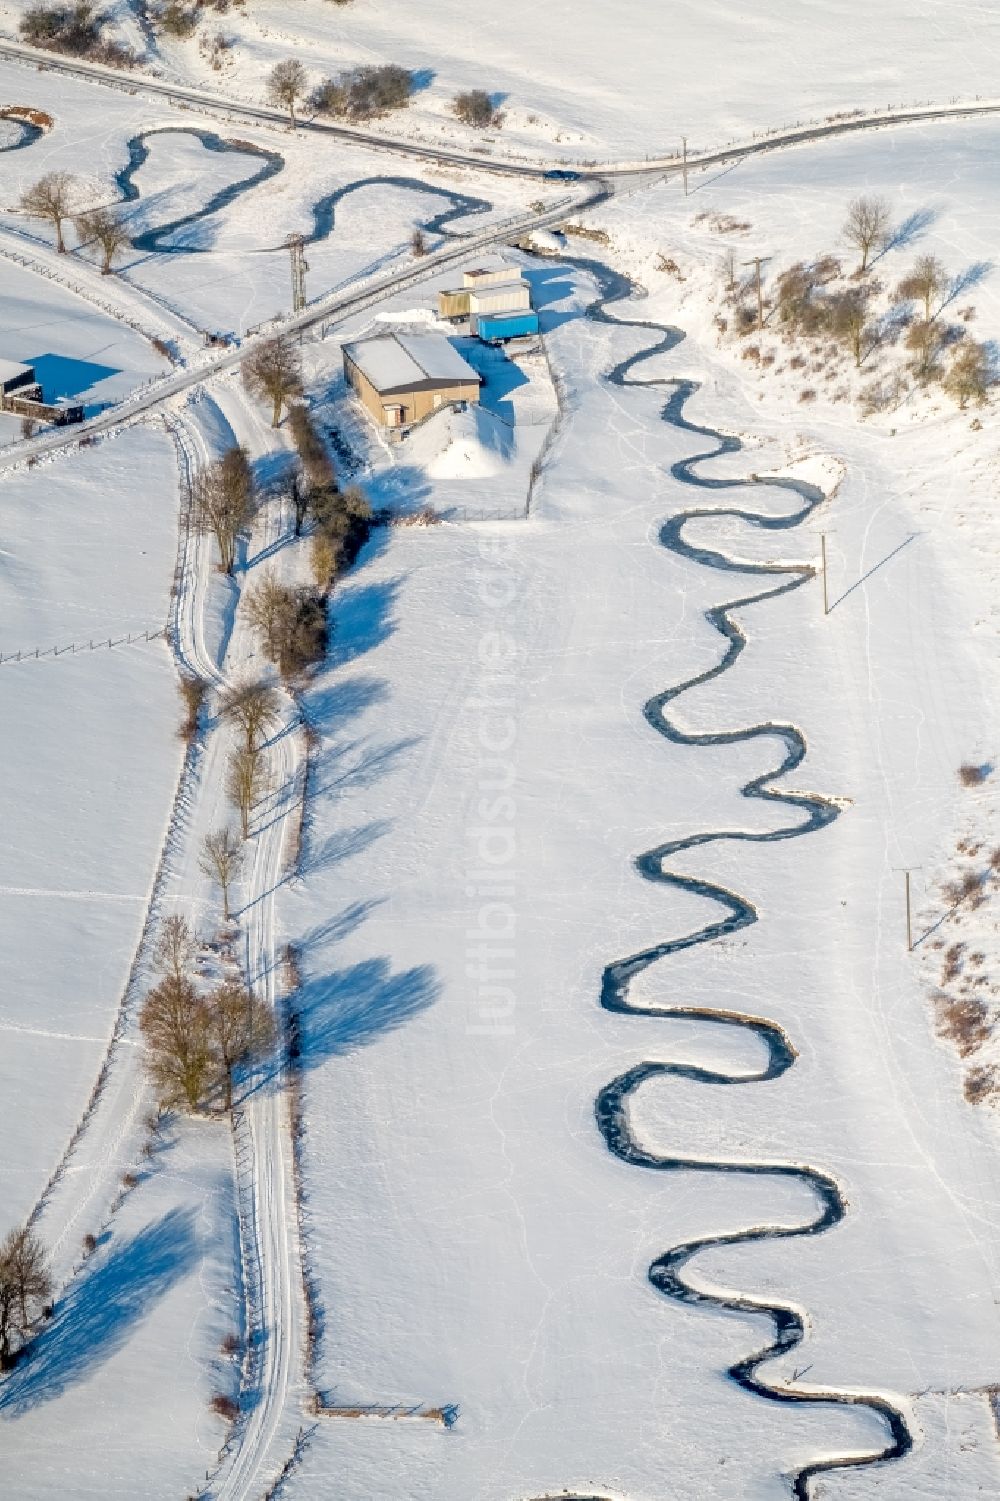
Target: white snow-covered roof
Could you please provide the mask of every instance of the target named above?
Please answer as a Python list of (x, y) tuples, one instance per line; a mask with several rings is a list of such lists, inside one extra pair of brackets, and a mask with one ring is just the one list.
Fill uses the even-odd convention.
[(345, 345), (345, 353), (380, 393), (410, 388), (431, 381), (450, 385), (462, 383), (478, 384), (478, 376), (446, 338), (434, 333), (392, 332)]
[(33, 367), (15, 361), (0, 359), (0, 384), (4, 384), (11, 380), (22, 377), (26, 374), (34, 374)]

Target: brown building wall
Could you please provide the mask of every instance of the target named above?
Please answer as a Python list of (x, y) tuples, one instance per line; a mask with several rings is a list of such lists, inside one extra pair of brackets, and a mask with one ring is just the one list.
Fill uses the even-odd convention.
[(386, 426), (385, 407), (403, 407), (399, 425), (404, 425), (421, 420), (447, 404), (455, 402), (478, 402), (480, 393), (478, 383), (465, 383), (433, 389), (380, 394), (354, 362), (345, 359), (345, 370), (349, 382), (369, 412), (380, 426)]

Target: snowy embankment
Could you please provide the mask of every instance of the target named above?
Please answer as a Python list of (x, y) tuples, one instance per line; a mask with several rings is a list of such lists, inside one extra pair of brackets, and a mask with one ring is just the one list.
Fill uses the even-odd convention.
[[(239, 1331), (231, 1154), (226, 1135), (201, 1126), (173, 1126), (153, 1133), (149, 1155), (139, 1153), (149, 1101), (141, 1089), (135, 1034), (121, 1040), (92, 1115), (45, 1203), (40, 1226), (57, 1279), (56, 1311), (31, 1356), (0, 1390), (0, 1436), (11, 1493), (43, 1499), (65, 1494), (67, 1473), (78, 1497), (174, 1497), (218, 1450), (219, 1423), (206, 1406), (212, 1391), (233, 1386), (232, 1361), (221, 1353), (222, 1336)], [(2, 961), (6, 976), (0, 1082), (5, 1119), (4, 1228), (23, 1220), (38, 1199), (84, 1113), (103, 1062), (143, 927), (182, 757), (174, 665), (163, 640), (0, 667), (5, 778)], [(165, 435), (148, 429), (5, 481), (4, 641), (66, 646), (165, 622), (176, 554), (177, 494), (174, 450)]]
[[(418, 87), (409, 110), (390, 115), (381, 128), (416, 140), (545, 159), (639, 158), (675, 152), (686, 133), (692, 148), (712, 146), (768, 128), (855, 109), (993, 95), (1000, 28), (994, 14), (972, 0), (952, 0), (946, 19), (920, 18), (900, 0), (888, 0), (875, 11), (845, 0), (809, 8), (806, 21), (799, 0), (774, 0), (750, 10), (725, 0), (679, 0), (667, 7), (630, 0), (614, 5), (537, 6), (529, 0), (513, 0), (501, 9), (471, 13), (459, 0), (435, 0), (410, 12), (362, 0), (332, 9), (327, 0), (303, 0), (291, 7), (278, 0), (260, 0), (220, 15), (208, 8), (194, 37), (180, 42), (161, 35), (150, 49), (124, 3), (112, 7), (113, 31), (160, 74), (247, 99), (264, 101), (267, 75), (277, 60), (297, 55), (315, 83), (348, 68), (389, 62), (414, 70)], [(477, 131), (459, 125), (449, 107), (456, 92), (478, 88), (491, 93), (505, 118), (500, 131)], [(7, 0), (0, 15), (9, 36), (33, 0)], [(218, 35), (229, 44), (220, 54), (210, 45)]]

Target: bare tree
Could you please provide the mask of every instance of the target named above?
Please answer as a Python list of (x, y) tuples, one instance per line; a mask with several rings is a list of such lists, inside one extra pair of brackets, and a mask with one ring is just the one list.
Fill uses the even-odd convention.
[(891, 223), (889, 204), (883, 197), (863, 195), (851, 201), (848, 207), (848, 216), (842, 231), (843, 238), (859, 252), (861, 258), (858, 270), (861, 275), (867, 270), (870, 256), (888, 243)]
[(228, 762), (227, 794), (239, 813), (243, 839), (248, 839), (250, 834), (250, 820), (252, 812), (267, 790), (267, 778), (260, 753), (244, 746), (233, 752)]
[(259, 742), (266, 723), (280, 712), (280, 702), (276, 690), (268, 683), (260, 681), (246, 683), (233, 687), (223, 701), (221, 711), (223, 718), (243, 731), (247, 750), (259, 749)]
[(249, 622), (261, 635), (266, 653), (271, 660), (276, 660), (283, 629), (283, 620), (288, 608), (288, 589), (272, 574), (267, 572), (259, 582), (247, 589), (244, 598), (244, 609)]
[(878, 341), (876, 330), (868, 321), (868, 298), (860, 288), (853, 288), (830, 297), (828, 305), (829, 327), (835, 338), (849, 347), (854, 357), (856, 367), (860, 368), (863, 361), (876, 345)]
[(199, 471), (192, 486), (193, 517), (196, 527), (215, 536), (224, 570), (230, 575), (234, 572), (237, 542), (250, 526), (255, 508), (255, 486), (246, 450), (235, 445), (214, 462)]
[(298, 351), (292, 342), (284, 335), (261, 344), (243, 364), (243, 382), (250, 395), (259, 400), (270, 400), (272, 407), (272, 427), (279, 427), (283, 410), (290, 398), (302, 394), (301, 362)]
[(0, 1370), (7, 1370), (13, 1365), (19, 1349), (26, 1343), (38, 1314), (51, 1296), (53, 1286), (42, 1244), (29, 1228), (11, 1229), (0, 1244)]
[(82, 243), (94, 241), (101, 250), (101, 273), (106, 276), (112, 272), (114, 259), (131, 244), (131, 239), (121, 217), (106, 208), (97, 208), (75, 218), (75, 227)]
[(196, 1111), (203, 1103), (213, 1079), (213, 1053), (207, 1004), (197, 994), (190, 980), (169, 974), (147, 996), (140, 1014), (140, 1027), (146, 1046), (146, 1066), (161, 1103), (167, 1107), (180, 1105)]
[(203, 841), (200, 868), (208, 876), (216, 881), (221, 888), (223, 899), (223, 915), (225, 923), (231, 919), (229, 896), (232, 883), (237, 879), (243, 863), (244, 847), (235, 833), (229, 827), (207, 833)]
[(179, 984), (185, 979), (194, 962), (197, 948), (195, 937), (186, 918), (178, 914), (174, 914), (164, 920), (160, 929), (153, 952), (153, 961), (157, 970), (162, 976)]
[(958, 345), (953, 354), (942, 384), (947, 393), (958, 402), (960, 409), (965, 409), (970, 399), (981, 405), (985, 404), (988, 388), (995, 382), (988, 351), (982, 343), (970, 338), (964, 338)]
[(923, 304), (924, 321), (929, 322), (931, 318), (931, 303), (945, 292), (948, 286), (948, 279), (943, 265), (937, 257), (927, 254), (917, 258), (911, 271), (900, 284), (896, 292), (900, 298), (920, 300)]
[(72, 216), (70, 205), (75, 192), (76, 180), (66, 171), (53, 171), (45, 175), (23, 192), (20, 202), (21, 209), (27, 216), (49, 220), (53, 227), (56, 237), (56, 248), (59, 253), (66, 253), (67, 249), (62, 230), (63, 223)]
[(411, 237), (411, 246), (412, 252), (415, 257), (420, 258), (427, 254), (427, 246), (425, 236), (422, 228), (418, 226), (414, 228)]
[(271, 1013), (265, 1004), (239, 983), (230, 981), (223, 984), (208, 997), (209, 1024), (219, 1080), (223, 1086), (225, 1109), (231, 1111), (233, 1102), (233, 1079), (236, 1066), (242, 1062), (252, 1063), (271, 1050), (274, 1042), (275, 1031)]
[(265, 577), (246, 597), (246, 613), (252, 624), (261, 633), (265, 652), (285, 677), (293, 675), (322, 658), (326, 648), (327, 630), (326, 610), (322, 598), (303, 586), (285, 586), (272, 577)]
[(274, 105), (288, 110), (293, 131), (296, 123), (295, 111), (296, 105), (306, 92), (307, 78), (303, 65), (295, 59), (287, 59), (277, 63), (271, 71), (268, 81), (268, 100)]
[(947, 331), (935, 320), (916, 324), (909, 330), (905, 342), (913, 357), (911, 368), (918, 381), (922, 384), (927, 384), (941, 374), (940, 359), (947, 337)]

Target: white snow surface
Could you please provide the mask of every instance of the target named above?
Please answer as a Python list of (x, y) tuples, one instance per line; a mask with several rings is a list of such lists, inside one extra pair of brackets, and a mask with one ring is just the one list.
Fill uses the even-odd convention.
[[(2, 1163), (4, 1230), (33, 1207), (86, 1104), (114, 1021), (144, 916), (180, 763), (175, 676), (164, 640), (92, 650), (88, 644), (164, 627), (176, 552), (177, 498), (173, 452), (162, 435), (146, 429), (3, 481), (4, 540), (0, 568), (3, 655), (61, 647), (62, 655), (0, 665), (4, 837), (0, 849), (0, 959), (6, 979), (0, 1011), (0, 1101), (7, 1117)], [(46, 1088), (25, 1088), (27, 1081), (45, 1079)]]
[[(674, 1243), (755, 1223), (801, 1224), (817, 1212), (811, 1191), (794, 1181), (684, 1172), (661, 1179), (609, 1158), (592, 1120), (595, 1093), (618, 1072), (645, 1057), (743, 1071), (761, 1066), (758, 1044), (706, 1024), (609, 1017), (596, 1005), (602, 965), (649, 942), (708, 922), (716, 904), (642, 883), (630, 863), (639, 850), (700, 829), (765, 830), (796, 820), (738, 798), (738, 787), (779, 760), (776, 743), (695, 749), (665, 744), (641, 719), (647, 696), (716, 662), (721, 648), (702, 611), (761, 585), (677, 559), (657, 544), (658, 525), (675, 511), (716, 501), (669, 478), (670, 463), (711, 444), (661, 423), (662, 392), (602, 387), (596, 377), (651, 336), (598, 328), (579, 317), (588, 284), (561, 267), (562, 294), (552, 297), (548, 348), (564, 386), (565, 420), (531, 520), (522, 526), (392, 532), (338, 591), (332, 668), (306, 699), (325, 736), (315, 773), (306, 881), (284, 901), (289, 934), (305, 951), (308, 1250), (327, 1317), (317, 1377), (328, 1402), (458, 1404), (454, 1430), (342, 1420), (315, 1447), (292, 1494), (321, 1496), (334, 1468), (345, 1498), (550, 1496), (787, 1495), (785, 1474), (820, 1456), (879, 1447), (881, 1426), (865, 1409), (775, 1406), (720, 1381), (725, 1366), (767, 1342), (768, 1320), (676, 1306), (648, 1287), (648, 1264)], [(897, 1394), (918, 1441), (900, 1465), (826, 1477), (830, 1495), (919, 1494), (914, 1476), (946, 1473), (963, 1491), (997, 1476), (984, 1396), (979, 1445), (967, 1449), (949, 1421), (923, 1422), (906, 1393), (984, 1390), (996, 1376), (1000, 1174), (991, 1124), (963, 1101), (933, 1033), (919, 974), (906, 958), (900, 866), (934, 849), (956, 820), (963, 745), (990, 739), (989, 665), (969, 639), (965, 605), (946, 584), (956, 547), (945, 528), (848, 593), (846, 589), (914, 527), (910, 479), (886, 439), (840, 424), (837, 451), (847, 468), (828, 523), (837, 529), (844, 596), (824, 620), (817, 585), (737, 613), (751, 641), (734, 672), (679, 701), (676, 717), (695, 730), (788, 720), (804, 730), (810, 753), (790, 784), (843, 798), (846, 812), (830, 829), (780, 845), (709, 845), (668, 863), (748, 895), (761, 921), (736, 937), (675, 956), (643, 976), (638, 998), (765, 1015), (785, 1027), (800, 1057), (779, 1080), (728, 1090), (674, 1078), (647, 1084), (633, 1110), (640, 1135), (654, 1153), (811, 1164), (835, 1175), (849, 1204), (844, 1224), (814, 1239), (751, 1243), (703, 1254), (690, 1273), (696, 1284), (792, 1301), (807, 1318), (806, 1345), (767, 1374), (814, 1388)], [(687, 343), (655, 369), (704, 379), (690, 419), (771, 438), (765, 450), (714, 464), (714, 475), (787, 470), (786, 424), (752, 408), (717, 356)], [(691, 537), (742, 557), (814, 560), (825, 515), (774, 541), (731, 521), (691, 527)], [(724, 498), (779, 513), (789, 497), (756, 486)], [(620, 312), (655, 317), (641, 300)]]
[[(147, 61), (156, 71), (238, 97), (265, 100), (267, 75), (277, 60), (297, 55), (314, 83), (354, 66), (396, 63), (415, 71), (418, 87), (408, 110), (391, 114), (380, 127), (390, 134), (475, 147), (491, 153), (605, 161), (677, 152), (685, 133), (691, 148), (712, 146), (768, 128), (864, 107), (995, 95), (1000, 19), (976, 0), (951, 0), (946, 11), (889, 0), (874, 8), (849, 0), (759, 0), (752, 8), (731, 0), (675, 0), (668, 5), (631, 0), (595, 5), (561, 1), (509, 0), (503, 7), (470, 9), (458, 0), (434, 0), (410, 10), (368, 0), (333, 7), (325, 0), (255, 0), (254, 5), (228, 11), (222, 21), (209, 10), (197, 36), (181, 43), (163, 39)], [(501, 130), (478, 131), (459, 125), (450, 106), (455, 94), (474, 87), (489, 92), (505, 117)], [(211, 66), (203, 43), (219, 31), (236, 45), (223, 55), (221, 72)], [(11, 34), (33, 0), (6, 0), (5, 29)], [(125, 5), (118, 6), (118, 36), (143, 50)]]
[[(778, 1501), (803, 1464), (881, 1447), (886, 1428), (868, 1408), (767, 1403), (726, 1379), (725, 1369), (772, 1338), (770, 1318), (670, 1302), (648, 1284), (649, 1263), (679, 1241), (815, 1217), (816, 1195), (795, 1177), (646, 1172), (609, 1156), (593, 1119), (597, 1090), (642, 1059), (738, 1073), (762, 1067), (762, 1045), (731, 1027), (607, 1014), (597, 1002), (607, 962), (716, 918), (717, 903), (640, 879), (637, 853), (702, 830), (763, 831), (795, 823), (791, 809), (738, 796), (781, 756), (776, 736), (726, 747), (668, 745), (642, 717), (648, 696), (715, 664), (723, 647), (703, 612), (769, 582), (679, 559), (658, 542), (663, 520), (697, 505), (787, 512), (795, 498), (779, 488), (691, 489), (670, 468), (713, 441), (662, 423), (667, 388), (609, 387), (606, 371), (659, 336), (585, 321), (591, 276), (548, 258), (526, 262), (546, 348), (512, 358), (458, 341), (486, 378), (479, 409), (438, 415), (390, 453), (343, 388), (339, 330), (304, 349), (308, 395), (353, 457), (371, 500), (404, 516), (428, 506), (444, 524), (380, 529), (332, 599), (333, 649), (302, 700), (316, 729), (302, 874), (284, 880), (301, 751), (291, 717), (268, 750), (274, 779), (244, 886), (244, 961), (264, 996), (276, 998), (280, 929), (301, 953), (306, 1259), (323, 1329), (307, 1371), (285, 1101), (276, 1088), (252, 1096), (241, 1131), (244, 1255), (261, 1265), (261, 1378), (211, 1490), (228, 1501), (254, 1501), (291, 1451), (312, 1383), (329, 1406), (410, 1405), (431, 1415), (400, 1421), (323, 1417), (282, 1492), (296, 1501), (516, 1501), (567, 1494), (633, 1501), (676, 1495)], [(635, 369), (635, 380), (693, 378), (687, 420), (743, 436), (746, 452), (705, 466), (713, 477), (796, 476), (831, 497), (797, 530), (767, 532), (725, 515), (687, 526), (687, 539), (744, 559), (816, 563), (826, 534), (832, 609), (823, 617), (819, 582), (735, 612), (749, 642), (734, 671), (680, 698), (669, 713), (694, 732), (792, 722), (809, 748), (789, 785), (838, 800), (837, 822), (800, 840), (706, 844), (667, 863), (752, 900), (761, 920), (733, 937), (671, 956), (635, 982), (633, 1000), (767, 1016), (786, 1030), (798, 1057), (781, 1077), (731, 1088), (676, 1076), (646, 1082), (630, 1120), (651, 1153), (816, 1167), (841, 1185), (847, 1217), (826, 1234), (713, 1248), (686, 1269), (695, 1285), (795, 1305), (806, 1323), (805, 1344), (761, 1373), (803, 1391), (886, 1395), (907, 1417), (916, 1445), (903, 1461), (824, 1476), (816, 1497), (920, 1501), (1000, 1492), (996, 1415), (1000, 1193), (995, 1107), (963, 1098), (970, 1064), (936, 1034), (937, 932), (996, 956), (995, 901), (947, 913), (957, 840), (989, 853), (996, 773), (972, 794), (955, 776), (963, 761), (992, 767), (998, 740), (996, 406), (960, 415), (933, 393), (864, 426), (830, 386), (804, 407), (798, 376), (753, 368), (713, 324), (725, 251), (779, 265), (835, 249), (848, 197), (883, 192), (911, 236), (878, 264), (888, 282), (929, 249), (956, 275), (996, 253), (998, 125), (963, 122), (799, 148), (680, 184), (639, 183), (591, 217), (611, 243), (552, 238), (538, 248), (602, 255), (642, 285), (617, 315), (680, 325), (687, 340)], [(410, 232), (459, 190), (511, 213), (539, 187), (418, 166), (353, 146), (226, 122), (2, 62), (5, 96), (50, 110), (56, 124), (36, 146), (0, 155), (3, 242), (66, 285), (0, 260), (5, 359), (41, 358), (89, 404), (115, 399), (165, 367), (148, 340), (167, 331), (186, 356), (204, 329), (244, 331), (290, 301), (284, 236), (311, 230), (316, 202), (346, 186), (330, 236), (308, 246), (310, 295), (408, 255)], [(238, 42), (219, 79), (192, 44), (163, 44), (156, 67), (258, 97), (273, 61), (300, 50), (313, 76), (384, 59), (426, 70), (412, 109), (377, 128), (498, 151), (583, 158), (698, 146), (837, 109), (989, 91), (997, 52), (997, 18), (961, 0), (944, 13), (848, 4), (523, 6), (474, 19), (447, 0), (413, 11), (264, 2), (216, 19)], [(207, 1405), (237, 1382), (220, 1340), (239, 1327), (240, 1277), (230, 1145), (222, 1125), (175, 1126), (141, 1158), (148, 1104), (134, 1025), (116, 1049), (105, 1102), (41, 1216), (59, 1274), (57, 1316), (0, 1394), (0, 1457), (17, 1498), (186, 1495), (215, 1464), (225, 1427)], [(159, 642), (0, 665), (3, 790), (0, 856), (2, 1231), (32, 1210), (90, 1096), (145, 918), (181, 761), (174, 668)], [(159, 427), (140, 427), (4, 479), (0, 652), (71, 645), (162, 624), (178, 545), (175, 452)], [(286, 159), (282, 173), (176, 232), (169, 255), (134, 254), (111, 279), (26, 237), (17, 197), (45, 169), (77, 173), (84, 203), (114, 201), (130, 138), (153, 130), (129, 221), (143, 230), (196, 213), (261, 166), (251, 152), (208, 152), (186, 126), (252, 141)], [(178, 611), (180, 654), (212, 684), (266, 669), (238, 602), (240, 585), (266, 569), (304, 579), (307, 558), (277, 500), (264, 509), (236, 585), (214, 574), (207, 539), (186, 549)], [(223, 780), (229, 733), (213, 726), (193, 766), (157, 909), (217, 922), (219, 897), (198, 867), (199, 839), (227, 817)], [(230, 375), (169, 420), (193, 462), (239, 440), (268, 482), (284, 470), (285, 448)], [(456, 88), (492, 87), (508, 118), (496, 141), (460, 129), (447, 109)], [(974, 289), (977, 338), (1000, 337), (999, 283), (984, 272)], [(434, 281), (384, 317), (433, 329)], [(905, 953), (902, 867), (916, 867), (918, 953)], [(144, 44), (132, 11), (116, 4), (118, 34)], [(110, 321), (106, 304), (139, 322), (147, 336)]]

